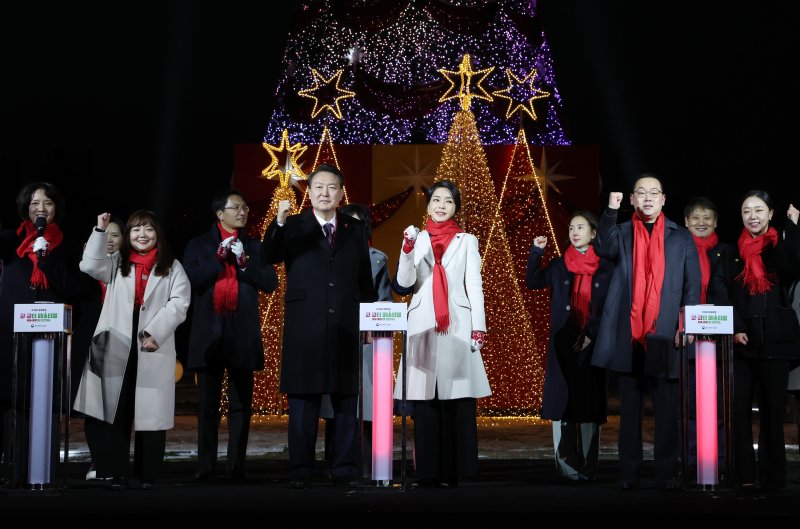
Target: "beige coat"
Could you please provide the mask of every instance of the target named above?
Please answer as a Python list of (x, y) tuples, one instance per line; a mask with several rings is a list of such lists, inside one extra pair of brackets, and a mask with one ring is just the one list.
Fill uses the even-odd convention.
[[(137, 369), (134, 428), (138, 431), (166, 430), (174, 427), (175, 377), (176, 354), (174, 331), (185, 319), (191, 298), (190, 283), (180, 263), (175, 260), (167, 276), (151, 275), (147, 282), (143, 304), (140, 310), (138, 330), (132, 330), (135, 283), (133, 267), (129, 276), (122, 276), (119, 268), (106, 253), (106, 233), (93, 230), (85, 249), (80, 265), (82, 271), (107, 284), (106, 297), (93, 338), (89, 358), (80, 383), (74, 410), (110, 423), (114, 419), (125, 368), (131, 347), (131, 336), (137, 336), (139, 350)], [(160, 345), (155, 352), (142, 352), (141, 341), (145, 331)]]
[[(413, 287), (413, 295), (408, 308), (407, 400), (431, 400), (437, 390), (439, 399), (478, 398), (492, 395), (480, 351), (471, 350), (471, 335), (473, 330), (486, 331), (483, 290), (480, 271), (481, 263), (477, 238), (471, 234), (459, 233), (452, 240), (442, 258), (442, 264), (447, 274), (449, 311), (451, 321), (448, 334), (443, 335), (436, 333), (433, 299), (433, 276), (434, 258), (428, 231), (421, 231), (418, 236), (414, 249), (408, 254), (401, 252), (396, 280), (401, 287)], [(400, 399), (402, 395), (402, 361), (393, 397)]]

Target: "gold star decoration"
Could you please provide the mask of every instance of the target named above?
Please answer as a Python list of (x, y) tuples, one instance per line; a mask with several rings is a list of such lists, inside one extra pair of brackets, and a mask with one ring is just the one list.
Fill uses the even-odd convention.
[[(298, 158), (304, 153), (307, 148), (299, 143), (293, 145), (289, 145), (288, 130), (284, 128), (280, 144), (276, 147), (265, 142), (261, 144), (270, 156), (270, 163), (262, 172), (262, 177), (267, 179), (278, 178), (281, 188), (288, 188), (290, 182), (299, 179), (306, 179), (307, 175), (302, 170)], [(280, 169), (280, 162), (276, 154), (286, 152), (286, 161), (284, 165), (285, 169)]]
[(553, 166), (549, 166), (546, 156), (546, 151), (543, 146), (541, 160), (538, 168), (534, 167), (534, 173), (516, 176), (515, 178), (519, 180), (536, 181), (538, 182), (544, 196), (547, 196), (548, 187), (552, 187), (556, 192), (561, 193), (555, 182), (577, 178), (574, 176), (563, 175), (555, 172), (561, 161), (556, 162)]
[[(508, 99), (508, 106), (506, 114), (506, 119), (510, 118), (517, 110), (521, 110), (528, 114), (534, 121), (538, 119), (534, 106), (534, 100), (541, 99), (551, 96), (549, 92), (534, 87), (534, 82), (538, 73), (535, 68), (530, 71), (524, 79), (520, 80), (508, 67), (505, 71), (508, 81), (508, 87), (491, 93), (496, 97)], [(529, 84), (529, 88), (524, 85)]]
[(311, 69), (315, 86), (298, 91), (298, 95), (309, 98), (314, 100), (314, 107), (312, 111), (312, 119), (316, 117), (320, 112), (327, 109), (338, 119), (342, 119), (341, 110), (339, 106), (339, 100), (350, 98), (355, 96), (355, 92), (344, 89), (339, 86), (343, 70), (339, 68), (328, 80), (315, 69)]
[[(492, 102), (493, 97), (480, 85), (494, 69), (494, 67), (476, 71), (472, 70), (471, 62), (469, 53), (464, 55), (457, 71), (450, 71), (443, 69), (438, 70), (447, 80), (450, 84), (450, 86), (444, 95), (440, 97), (439, 103), (455, 98), (459, 98), (462, 110), (470, 110), (472, 97)], [(473, 76), (480, 76), (474, 83), (474, 89), (472, 88), (473, 82)]]

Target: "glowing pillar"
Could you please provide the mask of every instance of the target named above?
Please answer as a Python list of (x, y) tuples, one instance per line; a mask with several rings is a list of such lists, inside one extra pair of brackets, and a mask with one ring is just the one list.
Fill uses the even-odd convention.
[(712, 340), (704, 340), (698, 339), (696, 343), (696, 413), (697, 447), (697, 485), (716, 485), (718, 481), (718, 446), (717, 411), (716, 342)]
[(393, 340), (389, 332), (387, 337), (382, 336), (373, 338), (373, 410), (372, 433), (372, 479), (378, 481), (390, 481), (392, 477), (393, 447)]

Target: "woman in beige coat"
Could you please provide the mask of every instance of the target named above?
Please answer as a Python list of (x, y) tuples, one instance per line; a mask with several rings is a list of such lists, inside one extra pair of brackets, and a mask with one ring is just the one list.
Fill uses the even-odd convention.
[(167, 429), (174, 427), (175, 330), (185, 319), (190, 302), (190, 283), (180, 263), (172, 256), (157, 220), (152, 212), (140, 210), (131, 215), (125, 226), (118, 267), (106, 252), (106, 237), (110, 216), (107, 212), (98, 216), (98, 223), (87, 243), (80, 266), (82, 271), (108, 285), (102, 310), (92, 341), (89, 360), (83, 374), (74, 408), (81, 412), (104, 421), (97, 457), (98, 474), (112, 477), (111, 490), (128, 487), (130, 434), (135, 424), (135, 438), (133, 478), (144, 489), (152, 488), (164, 456)]
[[(453, 218), (460, 208), (460, 191), (451, 181), (441, 180), (430, 187), (427, 194), (429, 218), (424, 231), (418, 233), (412, 225), (406, 229), (396, 279), (401, 289), (412, 289), (413, 295), (408, 309), (407, 398), (414, 406), (414, 434), (417, 487), (456, 487), (460, 478), (477, 474), (477, 452), (476, 399), (490, 395), (491, 391), (480, 352), (484, 340), (486, 328), (478, 243), (476, 236), (463, 232)], [(395, 390), (395, 399), (402, 399), (403, 383), (401, 365)]]

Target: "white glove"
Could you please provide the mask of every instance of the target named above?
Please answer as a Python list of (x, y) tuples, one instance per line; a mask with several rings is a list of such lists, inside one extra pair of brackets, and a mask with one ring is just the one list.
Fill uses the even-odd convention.
[(404, 230), (404, 239), (407, 241), (415, 241), (416, 238), (419, 232), (419, 229), (412, 225), (411, 225)]
[(227, 248), (229, 248), (233, 242), (236, 237), (234, 236), (229, 236), (229, 237), (223, 240), (220, 244), (220, 246)]
[(246, 268), (247, 260), (247, 256), (245, 255), (243, 243), (238, 239), (232, 243), (230, 248), (235, 257), (237, 265), (242, 269)]
[(46, 253), (48, 248), (49, 248), (50, 244), (45, 238), (40, 236), (35, 241), (32, 248), (35, 253), (42, 252)]

